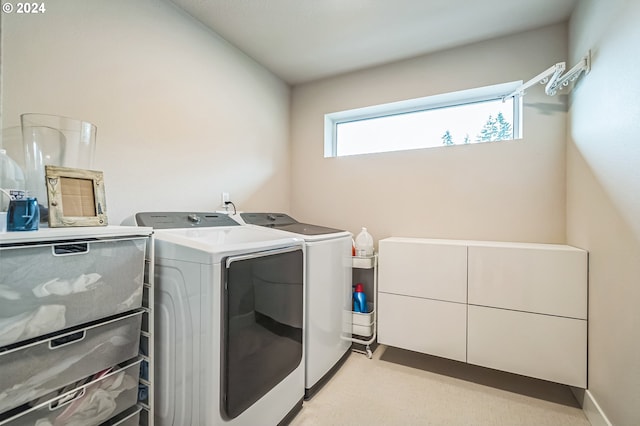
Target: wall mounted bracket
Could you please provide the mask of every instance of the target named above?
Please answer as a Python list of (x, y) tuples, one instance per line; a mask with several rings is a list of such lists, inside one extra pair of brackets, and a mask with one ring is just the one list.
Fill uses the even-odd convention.
[(566, 87), (572, 82), (576, 81), (583, 72), (586, 76), (590, 70), (591, 66), (591, 53), (589, 50), (586, 55), (573, 67), (565, 73), (566, 63), (562, 62), (557, 63), (517, 88), (511, 93), (503, 98), (503, 100), (510, 97), (525, 95), (525, 90), (534, 85), (539, 84), (546, 84), (545, 93), (550, 96), (555, 96), (558, 91)]

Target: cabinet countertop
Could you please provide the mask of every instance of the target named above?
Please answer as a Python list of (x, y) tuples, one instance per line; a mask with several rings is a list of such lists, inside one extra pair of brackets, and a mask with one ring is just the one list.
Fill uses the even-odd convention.
[(36, 231), (12, 232), (4, 232), (0, 233), (0, 245), (4, 245), (16, 243), (22, 243), (68, 239), (96, 238), (107, 237), (130, 236), (148, 236), (153, 233), (153, 228), (146, 227), (109, 225), (102, 227), (81, 227), (53, 228), (43, 227)]

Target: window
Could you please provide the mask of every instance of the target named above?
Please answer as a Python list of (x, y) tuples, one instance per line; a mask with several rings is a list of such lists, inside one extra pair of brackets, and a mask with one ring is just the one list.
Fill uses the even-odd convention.
[(512, 93), (522, 82), (515, 82), (456, 92), (351, 110), (325, 115), (325, 157), (331, 157), (437, 147), (493, 141), (516, 139), (521, 137), (521, 98), (517, 96), (503, 98), (508, 94)]

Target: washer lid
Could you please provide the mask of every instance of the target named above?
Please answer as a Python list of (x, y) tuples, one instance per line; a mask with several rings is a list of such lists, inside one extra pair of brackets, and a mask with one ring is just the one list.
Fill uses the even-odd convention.
[(303, 223), (294, 223), (296, 224), (291, 224), (279, 226), (272, 226), (276, 229), (282, 230), (290, 232), (299, 234), (312, 236), (317, 235), (321, 235), (341, 233), (346, 231), (326, 227), (322, 226)]
[(161, 257), (184, 260), (201, 263), (219, 263), (222, 258), (233, 255), (250, 253), (294, 246), (301, 246), (305, 243), (302, 239), (286, 233), (277, 233), (265, 228), (241, 226), (233, 226), (229, 227), (206, 227), (187, 229), (164, 229), (158, 230), (154, 233), (158, 253)]
[(241, 213), (240, 215), (245, 223), (268, 227), (303, 235), (310, 235), (308, 236), (342, 233), (346, 231), (327, 227), (299, 222), (285, 214), (279, 213)]
[(245, 223), (250, 224), (273, 227), (286, 225), (298, 223), (299, 222), (287, 215), (282, 213), (240, 213), (240, 216)]

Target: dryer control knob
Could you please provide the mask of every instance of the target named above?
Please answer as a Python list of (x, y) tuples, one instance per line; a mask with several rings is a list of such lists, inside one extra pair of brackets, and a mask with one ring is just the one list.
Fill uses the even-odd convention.
[(200, 218), (200, 217), (195, 214), (192, 214), (188, 215), (188, 220), (191, 222), (195, 223), (199, 223), (201, 219)]

